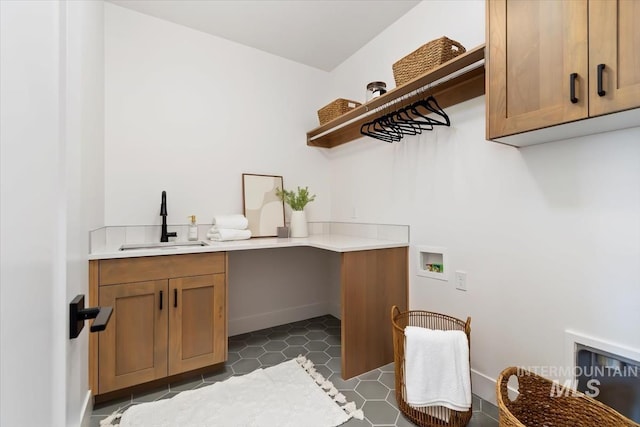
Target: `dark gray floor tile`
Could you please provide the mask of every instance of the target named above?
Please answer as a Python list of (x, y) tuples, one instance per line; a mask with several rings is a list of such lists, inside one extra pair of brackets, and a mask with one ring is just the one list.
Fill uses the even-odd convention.
[[(389, 364), (346, 381), (341, 378), (341, 358), (340, 321), (334, 317), (328, 315), (289, 324), (282, 325), (229, 338), (228, 360), (220, 370), (195, 379), (159, 388), (155, 390), (98, 406), (94, 410), (90, 420), (90, 427), (98, 427), (100, 420), (119, 409), (123, 410), (136, 403), (173, 398), (179, 391), (205, 387), (237, 375), (243, 375), (261, 367), (273, 366), (287, 359), (292, 359), (300, 355), (306, 355), (314, 364), (317, 372), (332, 382), (336, 388), (344, 394), (348, 401), (353, 401), (365, 414), (365, 420), (350, 419), (343, 427), (379, 427), (384, 426), (409, 427), (413, 425), (398, 412), (395, 395), (394, 363)], [(475, 395), (473, 400), (474, 412), (469, 427), (497, 427), (497, 410), (495, 406), (480, 400)]]
[(481, 402), (480, 398), (475, 395), (472, 395), (472, 404), (473, 412), (480, 412), (481, 410)]
[(169, 391), (174, 392), (178, 392), (182, 391), (191, 390), (197, 386), (203, 383), (202, 375), (198, 377), (193, 379), (191, 379), (174, 383), (169, 384)]
[(256, 358), (264, 354), (265, 352), (264, 348), (260, 346), (248, 346), (238, 352), (242, 359), (255, 358)]
[(295, 346), (290, 346), (281, 351), (286, 357), (290, 358), (294, 358), (298, 356), (299, 355), (306, 356), (309, 352), (305, 347), (301, 346), (293, 345)]
[(93, 415), (104, 415), (106, 416), (111, 414), (115, 411), (127, 406), (132, 403), (132, 396), (130, 395), (126, 397), (102, 404), (94, 406), (93, 411)]
[(335, 357), (326, 362), (326, 366), (330, 368), (333, 372), (340, 373), (341, 371), (341, 358), (339, 357)]
[(167, 387), (148, 392), (142, 393), (133, 394), (133, 402), (136, 403), (149, 402), (157, 400), (165, 394), (170, 391), (168, 385)]
[(379, 381), (385, 385), (391, 390), (395, 389), (395, 376), (393, 373), (385, 372), (380, 375), (380, 376), (378, 380)]
[(247, 346), (246, 342), (243, 340), (241, 341), (229, 341), (228, 346), (228, 351), (231, 352), (238, 352), (243, 349)]
[(474, 412), (468, 426), (469, 427), (498, 427), (499, 423), (494, 419), (481, 412)]
[(380, 377), (381, 373), (378, 369), (374, 369), (374, 370), (364, 373), (358, 376), (358, 379), (363, 380), (376, 380)]
[(242, 359), (233, 364), (232, 367), (234, 374), (246, 374), (251, 372), (260, 367), (260, 362), (256, 359)]
[(213, 383), (226, 380), (227, 379), (234, 375), (231, 365), (225, 365), (222, 369), (203, 376), (204, 383)]
[(348, 380), (343, 380), (340, 373), (333, 373), (329, 378), (329, 379), (339, 391), (346, 390), (354, 390), (359, 381), (356, 377)]
[(294, 335), (296, 336), (291, 336), (285, 340), (286, 343), (291, 346), (296, 345), (303, 345), (307, 343), (308, 339), (303, 335)]
[(341, 427), (372, 427), (372, 425), (368, 420), (364, 419), (365, 420), (360, 420), (353, 418), (350, 419), (350, 420), (340, 426)]
[(326, 343), (333, 346), (337, 346), (341, 345), (341, 340), (340, 336), (330, 335), (325, 340)]
[(320, 351), (311, 351), (305, 356), (310, 360), (316, 365), (323, 365), (328, 362), (331, 358), (329, 355), (324, 352)]
[(352, 390), (345, 390), (340, 392), (346, 397), (348, 403), (349, 402), (354, 402), (356, 406), (356, 408), (361, 409), (365, 401), (365, 400), (361, 395), (356, 392)]
[(399, 412), (385, 401), (380, 401), (374, 400), (372, 401), (366, 401), (363, 406), (363, 410), (367, 419), (373, 424), (394, 425)]
[(246, 344), (249, 346), (261, 346), (269, 342), (269, 338), (266, 336), (260, 335), (256, 335), (258, 336), (253, 336), (246, 340)]
[(262, 347), (267, 351), (281, 351), (289, 345), (282, 340), (271, 340), (263, 345)]
[(310, 341), (317, 340), (323, 340), (328, 337), (328, 334), (323, 330), (312, 330), (306, 334), (306, 336)]
[(315, 365), (315, 370), (326, 378), (329, 378), (333, 373), (330, 369), (323, 365)]
[(330, 345), (325, 342), (321, 341), (309, 341), (308, 343), (304, 344), (304, 347), (308, 349), (310, 351), (323, 351), (329, 347), (329, 346)]
[(393, 362), (378, 368), (383, 372), (395, 372), (395, 365)]
[(499, 416), (499, 411), (497, 407), (491, 403), (486, 401), (487, 400), (482, 400), (481, 404), (482, 408), (482, 412), (493, 418), (497, 420)]
[(286, 357), (280, 352), (267, 352), (258, 358), (263, 367), (274, 366), (286, 360)]
[(386, 386), (381, 383), (377, 381), (360, 381), (360, 383), (356, 386), (355, 391), (357, 392), (367, 400), (372, 399), (379, 399), (377, 400), (385, 399), (388, 395), (390, 390)]
[(229, 365), (240, 359), (240, 357), (239, 353), (235, 352), (229, 352), (228, 351), (226, 364)]

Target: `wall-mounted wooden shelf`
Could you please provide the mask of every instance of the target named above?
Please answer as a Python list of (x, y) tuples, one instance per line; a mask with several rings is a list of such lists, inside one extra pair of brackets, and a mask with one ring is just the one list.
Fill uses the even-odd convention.
[[(307, 145), (312, 146), (330, 148), (361, 138), (360, 129), (363, 124), (387, 113), (387, 110), (371, 112), (377, 108), (393, 102), (393, 109), (398, 109), (431, 95), (435, 97), (442, 109), (485, 94), (485, 71), (482, 65), (468, 70), (457, 76), (432, 86), (428, 87), (432, 83), (445, 78), (484, 59), (484, 51), (485, 45), (483, 44), (439, 66), (401, 86), (397, 87), (382, 95), (307, 133)], [(411, 96), (415, 91), (428, 86), (426, 91)]]

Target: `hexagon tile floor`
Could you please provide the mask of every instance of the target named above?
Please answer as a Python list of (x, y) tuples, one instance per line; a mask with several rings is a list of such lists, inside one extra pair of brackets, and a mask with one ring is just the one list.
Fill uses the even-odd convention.
[[(394, 393), (394, 367), (393, 363), (346, 381), (341, 378), (340, 320), (328, 315), (234, 336), (229, 338), (228, 359), (224, 369), (210, 375), (199, 376), (189, 381), (177, 383), (143, 394), (134, 394), (129, 397), (94, 407), (90, 426), (98, 427), (101, 420), (116, 410), (140, 403), (169, 398), (184, 390), (194, 389), (227, 379), (232, 376), (246, 374), (257, 368), (272, 366), (301, 354), (313, 361), (318, 372), (333, 382), (337, 389), (343, 393), (349, 401), (354, 401), (357, 407), (364, 410), (365, 420), (350, 419), (343, 427), (414, 426), (398, 411)], [(498, 427), (497, 407), (474, 396), (473, 405), (473, 416), (468, 427)]]

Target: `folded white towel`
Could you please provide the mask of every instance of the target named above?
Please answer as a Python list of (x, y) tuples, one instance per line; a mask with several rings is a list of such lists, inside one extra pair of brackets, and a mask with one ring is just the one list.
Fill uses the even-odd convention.
[(231, 215), (220, 215), (214, 216), (213, 221), (213, 225), (221, 229), (235, 229), (242, 230), (246, 229), (248, 225), (248, 221), (244, 215), (238, 214), (233, 214)]
[(471, 390), (468, 343), (466, 335), (463, 331), (451, 331), (433, 330), (420, 327), (409, 326), (405, 327), (405, 382), (407, 394), (407, 404), (414, 406), (442, 406), (459, 411), (467, 411), (471, 406)]
[(218, 241), (222, 241), (245, 240), (251, 238), (251, 231), (249, 230), (227, 229), (223, 228), (214, 227), (207, 232), (207, 238), (211, 240)]

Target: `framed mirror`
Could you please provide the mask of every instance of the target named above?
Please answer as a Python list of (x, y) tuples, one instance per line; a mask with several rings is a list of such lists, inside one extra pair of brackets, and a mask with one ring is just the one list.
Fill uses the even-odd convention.
[(282, 227), (285, 225), (284, 202), (279, 199), (276, 194), (276, 188), (283, 189), (283, 177), (279, 176), (250, 174), (242, 174), (243, 186), (243, 212), (248, 221), (248, 227), (252, 234), (252, 237), (277, 237), (277, 227)]

